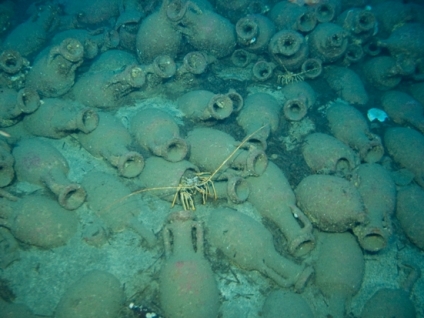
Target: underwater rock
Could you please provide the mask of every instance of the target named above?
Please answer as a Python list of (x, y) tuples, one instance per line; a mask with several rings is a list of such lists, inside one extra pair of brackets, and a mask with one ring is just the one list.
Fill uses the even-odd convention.
[(55, 313), (55, 318), (73, 318), (77, 317), (84, 318), (95, 317), (110, 318), (114, 318), (118, 316), (120, 311), (124, 304), (125, 295), (120, 282), (115, 276), (107, 272), (98, 270), (93, 270), (84, 275), (72, 284), (69, 287), (62, 296), (56, 308)]
[(184, 318), (188, 317), (199, 318), (217, 318), (220, 306), (219, 291), (214, 276), (213, 272), (208, 261), (204, 257), (204, 243), (203, 228), (200, 222), (196, 221), (193, 211), (179, 211), (169, 215), (163, 230), (166, 258), (159, 274), (159, 297), (162, 309), (166, 317), (175, 318)]
[(66, 244), (71, 237), (76, 233), (78, 224), (78, 219), (76, 214), (71, 213), (60, 206), (56, 202), (45, 196), (37, 195), (27, 195), (15, 202), (9, 201), (5, 199), (0, 199), (1, 203), (0, 214), (2, 218), (1, 225), (10, 229), (15, 238), (25, 243), (45, 249), (55, 248)]
[(45, 187), (51, 190), (56, 195), (60, 205), (69, 210), (74, 210), (84, 203), (86, 195), (85, 190), (79, 185), (68, 180), (67, 175), (69, 171), (69, 167), (67, 161), (57, 149), (47, 142), (36, 138), (28, 138), (20, 141), (13, 150), (13, 155), (16, 161), (15, 168), (17, 178), (21, 181), (25, 181)]

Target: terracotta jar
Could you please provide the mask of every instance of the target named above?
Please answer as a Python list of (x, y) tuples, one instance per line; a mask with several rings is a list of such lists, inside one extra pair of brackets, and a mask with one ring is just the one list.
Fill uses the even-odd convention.
[(196, 128), (188, 133), (187, 140), (191, 148), (189, 160), (203, 170), (213, 174), (218, 169), (220, 170), (215, 174), (218, 179), (224, 174), (231, 175), (236, 174), (244, 177), (253, 175), (256, 176), (261, 175), (266, 169), (268, 161), (264, 152), (253, 147), (242, 147), (236, 151), (237, 143), (232, 136), (222, 131), (210, 128)]
[(337, 95), (337, 96), (350, 104), (355, 105), (359, 105), (361, 106), (367, 104), (369, 98), (368, 94), (360, 77), (354, 71), (346, 67), (330, 66), (325, 69), (324, 76), (327, 82), (332, 89)]
[(138, 215), (143, 209), (137, 197), (131, 196), (131, 192), (116, 176), (101, 172), (93, 171), (84, 176), (82, 183), (87, 192), (87, 202), (90, 208), (104, 223), (110, 232), (114, 233), (121, 232), (127, 229), (131, 229), (143, 239), (148, 247), (153, 246), (158, 242), (153, 232), (149, 229), (138, 219)]
[(314, 247), (315, 240), (312, 231), (312, 225), (308, 219), (296, 205), (296, 197), (287, 179), (281, 169), (272, 162), (269, 162), (266, 170), (261, 176), (246, 178), (250, 188), (249, 200), (263, 217), (273, 221), (279, 228), (286, 240), (286, 248), (290, 254), (298, 257), (309, 253)]
[(362, 251), (353, 235), (349, 233), (321, 233), (318, 237), (318, 257), (315, 267), (316, 271), (315, 278), (315, 285), (319, 288), (326, 298), (326, 302), (328, 305), (328, 316), (335, 317), (346, 317), (346, 305), (359, 290), (362, 284), (365, 268), (365, 261)]
[(95, 72), (88, 72), (78, 79), (78, 80), (72, 88), (71, 95), (74, 99), (89, 107), (108, 108), (115, 108), (121, 106), (126, 96), (133, 91), (144, 86), (146, 81), (146, 75), (143, 69), (139, 65), (133, 64), (131, 65), (127, 65), (124, 69), (117, 72), (114, 70), (106, 70)]
[(361, 195), (368, 218), (368, 222), (355, 228), (354, 232), (358, 239), (359, 244), (366, 250), (372, 252), (377, 252), (385, 248), (392, 233), (392, 229), (391, 218), (395, 211), (396, 197), (396, 186), (389, 172), (379, 164), (363, 164), (357, 167), (354, 172), (351, 180), (358, 189)]
[(34, 89), (28, 88), (24, 88), (18, 91), (18, 92), (12, 89), (2, 88), (0, 95), (0, 102), (2, 106), (0, 110), (0, 127), (7, 127), (11, 126), (15, 124), (20, 120), (21, 114), (28, 114), (32, 113), (37, 110), (40, 105), (40, 99), (38, 93)]
[(354, 149), (358, 151), (360, 156), (363, 161), (370, 163), (378, 162), (382, 157), (384, 153), (384, 149), (381, 140), (379, 136), (370, 132), (367, 120), (364, 117), (356, 108), (342, 101), (336, 101), (327, 109), (327, 118), (332, 132), (334, 136)]
[(29, 66), (29, 61), (25, 58), (16, 50), (6, 49), (0, 53), (0, 87), (6, 87), (17, 90), (22, 89), (25, 85), (25, 80), (26, 76)]
[(4, 187), (10, 184), (13, 180), (15, 176), (14, 167), (15, 160), (11, 153), (11, 149), (9, 145), (5, 142), (4, 141), (0, 141), (0, 188)]
[(145, 167), (139, 178), (140, 184), (148, 192), (170, 202), (173, 202), (179, 186), (183, 181), (183, 178), (193, 178), (199, 170), (194, 164), (188, 161), (184, 160), (176, 162), (171, 162), (159, 157), (153, 156), (146, 159)]
[(275, 318), (280, 317), (282, 313), (284, 313), (284, 317), (289, 318), (303, 317), (304, 318), (311, 318), (315, 316), (310, 306), (306, 300), (300, 295), (291, 291), (287, 290), (278, 289), (271, 292), (266, 298), (261, 311), (260, 317), (267, 318)]
[(309, 109), (315, 104), (316, 98), (316, 94), (313, 88), (306, 82), (302, 81), (303, 82), (296, 82), (287, 84), (283, 87), (282, 92), (284, 95), (284, 99), (283, 112), (286, 119), (292, 121), (299, 121), (305, 117)]
[(384, 142), (388, 152), (395, 161), (400, 164), (400, 166), (408, 169), (414, 174), (416, 182), (422, 187), (424, 187), (424, 163), (423, 159), (424, 153), (424, 136), (416, 130), (402, 127), (395, 127), (387, 130), (384, 136)]
[(185, 94), (178, 99), (177, 104), (179, 109), (184, 113), (187, 118), (198, 121), (200, 120), (204, 121), (209, 120), (221, 120), (229, 117), (232, 113), (234, 109), (233, 101), (228, 94), (215, 94), (209, 91), (203, 90), (195, 90)]
[(67, 161), (57, 149), (47, 142), (34, 138), (22, 139), (13, 150), (13, 155), (16, 161), (15, 168), (16, 175), (20, 181), (25, 181), (47, 187), (58, 197), (58, 201), (60, 205), (69, 210), (73, 210), (79, 207), (85, 201), (86, 193), (84, 189), (79, 185), (68, 180), (67, 176), (69, 169)]
[(269, 43), (268, 50), (269, 53), (275, 62), (279, 65), (286, 71), (294, 71), (300, 68), (305, 59), (307, 58), (309, 53), (309, 49), (305, 39), (301, 34), (293, 30), (282, 30), (273, 35)]
[(264, 60), (260, 60), (254, 64), (252, 68), (252, 78), (257, 81), (263, 82), (269, 80), (273, 75), (274, 69), (275, 69), (277, 65), (276, 64), (272, 62), (268, 62)]
[(406, 235), (414, 245), (424, 251), (424, 234), (422, 230), (424, 223), (424, 214), (422, 210), (422, 207), (424, 203), (424, 190), (420, 187), (413, 184), (403, 188), (398, 191), (397, 200), (396, 216), (399, 221), (402, 228)]
[(373, 6), (372, 11), (375, 15), (378, 21), (379, 25), (379, 31), (378, 35), (382, 37), (388, 37), (395, 28), (404, 24), (412, 20), (414, 15), (412, 10), (413, 8), (410, 3), (405, 3), (391, 0), (393, 1), (386, 1), (378, 3)]
[(274, 248), (272, 236), (263, 225), (244, 214), (228, 208), (222, 208), (212, 212), (207, 223), (207, 238), (211, 245), (219, 250), (236, 265), (246, 270), (256, 270), (272, 280), (279, 285), (284, 288), (294, 287), (298, 292), (302, 290), (307, 283), (313, 272), (311, 267), (296, 263), (280, 255)]
[(54, 46), (49, 50), (41, 52), (27, 76), (26, 82), (26, 86), (35, 88), (43, 97), (58, 97), (63, 95), (70, 90), (74, 84), (75, 78), (75, 73), (78, 67), (83, 63), (84, 55), (84, 46), (76, 39), (69, 38), (62, 41), (60, 45)]
[(129, 178), (133, 178), (140, 174), (144, 167), (144, 158), (140, 153), (130, 150), (132, 141), (130, 134), (118, 119), (109, 113), (103, 113), (98, 113), (99, 119), (99, 123), (96, 129), (89, 133), (78, 132), (77, 137), (81, 145), (94, 156), (103, 158), (108, 161), (111, 165), (117, 168), (119, 175)]
[(68, 287), (68, 288), (62, 296), (55, 310), (55, 317), (60, 318), (64, 318), (79, 317), (83, 318), (94, 317), (114, 317), (118, 316), (120, 311), (124, 305), (125, 297), (121, 282), (113, 275), (107, 272), (98, 270), (93, 270), (85, 274)]
[(187, 82), (188, 81), (193, 78), (193, 75), (199, 75), (205, 72), (209, 63), (209, 59), (206, 54), (199, 51), (193, 51), (186, 54), (183, 59), (182, 65), (180, 65), (176, 71), (176, 75), (177, 79), (181, 79), (188, 76)]
[(310, 175), (302, 180), (297, 187), (295, 191), (299, 207), (304, 212), (311, 222), (314, 225), (323, 231), (334, 232), (343, 232), (353, 228), (363, 223), (366, 219), (362, 197), (354, 185), (348, 181), (340, 177), (325, 175)]
[(33, 245), (45, 249), (49, 249), (65, 245), (72, 236), (76, 233), (78, 225), (78, 219), (77, 215), (65, 210), (56, 202), (45, 196), (37, 195), (27, 195), (15, 202), (4, 199), (0, 199), (0, 205), (1, 225), (10, 229), (15, 238), (27, 244)]
[(167, 8), (167, 16), (169, 20), (173, 22), (177, 30), (184, 35), (188, 43), (198, 50), (207, 52), (209, 54), (218, 58), (230, 55), (234, 50), (236, 43), (235, 27), (230, 21), (218, 14), (208, 9), (200, 9), (197, 5), (190, 1), (184, 3), (180, 0), (177, 0), (170, 3)]
[(136, 37), (136, 49), (139, 60), (143, 63), (151, 63), (158, 55), (165, 54), (175, 58), (178, 53), (180, 52), (182, 43), (182, 34), (168, 18), (167, 10), (172, 1), (170, 0), (164, 0), (159, 9), (148, 16), (142, 21)]
[(120, 7), (120, 12), (119, 16), (116, 21), (115, 25), (115, 29), (119, 34), (119, 45), (125, 49), (132, 52), (136, 52), (136, 38), (137, 34), (143, 15), (143, 10), (142, 5), (138, 1), (132, 0), (126, 0)]
[(49, 38), (50, 32), (54, 31), (58, 24), (59, 15), (60, 9), (58, 4), (48, 4), (46, 3), (41, 5), (37, 5), (37, 10), (34, 10), (33, 14), (25, 21), (18, 25), (12, 30), (11, 30), (2, 43), (2, 47), (5, 49), (10, 49), (18, 51), (23, 57), (28, 57), (37, 53), (48, 42)]
[(137, 112), (131, 119), (130, 130), (136, 141), (140, 146), (151, 151), (154, 154), (172, 162), (182, 161), (186, 156), (189, 148), (185, 140), (180, 137), (179, 127), (174, 118), (168, 112), (155, 108), (146, 108)]
[(348, 146), (333, 136), (321, 133), (312, 133), (306, 137), (302, 147), (302, 154), (308, 166), (314, 173), (325, 174), (332, 174), (343, 177), (350, 175), (354, 168), (360, 164), (359, 156)]
[[(282, 105), (272, 95), (265, 93), (255, 93), (249, 95), (245, 100), (244, 107), (237, 118), (237, 122), (243, 129), (246, 135), (250, 135), (259, 129), (260, 130), (250, 138), (250, 142), (256, 142), (261, 149), (266, 149), (266, 141), (270, 134), (272, 132), (276, 131), (279, 125), (280, 111)], [(260, 127), (264, 126), (261, 130)]]
[(289, 29), (301, 32), (308, 32), (312, 31), (315, 27), (317, 23), (316, 15), (314, 11), (309, 9), (308, 6), (300, 6), (296, 3), (293, 3), (285, 1), (280, 1), (274, 5), (269, 14), (270, 18), (275, 24), (278, 30)]
[(365, 42), (378, 32), (377, 20), (373, 12), (369, 10), (357, 8), (351, 8), (341, 13), (337, 18), (337, 23), (350, 33), (353, 38), (361, 43)]
[(321, 59), (323, 63), (332, 63), (342, 58), (347, 48), (348, 44), (348, 33), (344, 29), (337, 25), (333, 23), (320, 23), (309, 35), (308, 41), (310, 52), (310, 56), (315, 57)]
[[(169, 215), (163, 231), (166, 258), (159, 274), (159, 297), (164, 315), (170, 318), (183, 318), (187, 317), (200, 318), (217, 318), (220, 306), (219, 293), (213, 273), (208, 261), (204, 258), (204, 245), (203, 228), (200, 223), (195, 220), (193, 211), (179, 211)], [(195, 238), (193, 243), (193, 230)]]
[(424, 107), (421, 103), (416, 100), (411, 96), (403, 92), (399, 91), (388, 91), (382, 95), (381, 102), (383, 108), (394, 122), (401, 125), (411, 125), (422, 133), (424, 133)]
[(378, 56), (371, 59), (364, 63), (363, 70), (365, 77), (366, 81), (374, 87), (380, 90), (387, 90), (392, 89), (397, 86), (400, 82), (402, 78), (401, 70), (397, 64), (395, 59), (389, 56)]
[(275, 32), (275, 28), (274, 24), (271, 20), (266, 17), (262, 15), (249, 15), (237, 21), (236, 28), (237, 41), (239, 45), (245, 49), (250, 52), (261, 52), (265, 51), (271, 38)]
[(85, 107), (79, 103), (68, 100), (53, 98), (45, 98), (37, 111), (29, 115), (25, 116), (23, 122), (25, 129), (35, 136), (40, 136), (59, 139), (75, 132), (89, 133), (96, 129), (99, 120), (97, 112), (95, 110)]

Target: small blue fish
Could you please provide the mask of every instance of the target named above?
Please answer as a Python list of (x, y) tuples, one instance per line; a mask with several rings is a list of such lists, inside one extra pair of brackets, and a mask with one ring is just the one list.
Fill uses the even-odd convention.
[(372, 108), (368, 110), (367, 115), (368, 118), (370, 122), (374, 121), (376, 119), (380, 122), (384, 122), (385, 120), (389, 118), (386, 112), (380, 109), (376, 108)]

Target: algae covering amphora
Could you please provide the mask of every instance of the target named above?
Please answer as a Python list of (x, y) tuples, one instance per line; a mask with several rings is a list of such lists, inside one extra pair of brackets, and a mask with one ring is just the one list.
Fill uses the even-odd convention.
[[(209, 264), (203, 255), (203, 227), (195, 220), (193, 211), (181, 211), (170, 214), (168, 221), (163, 231), (165, 248), (167, 259), (162, 267), (160, 275), (160, 300), (165, 316), (171, 318), (184, 318), (188, 317), (195, 318), (208, 318), (217, 317), (219, 308), (218, 289), (211, 268)], [(192, 235), (194, 229), (196, 240), (194, 245)]]

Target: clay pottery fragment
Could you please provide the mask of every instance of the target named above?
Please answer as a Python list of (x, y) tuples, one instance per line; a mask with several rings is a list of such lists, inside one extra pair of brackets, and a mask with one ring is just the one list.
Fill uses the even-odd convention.
[(321, 291), (327, 299), (328, 309), (328, 314), (334, 317), (345, 317), (346, 313), (346, 305), (359, 290), (362, 284), (365, 268), (365, 263), (362, 251), (353, 235), (349, 233), (320, 233), (318, 240), (318, 258), (316, 264), (315, 284)]
[(118, 279), (113, 275), (107, 272), (98, 270), (94, 270), (85, 274), (73, 283), (69, 287), (62, 296), (55, 310), (55, 317), (60, 318), (65, 318), (78, 317), (82, 318), (97, 317), (111, 318), (119, 316), (119, 313), (124, 303), (125, 297), (123, 289)]
[(131, 192), (117, 177), (101, 172), (90, 172), (84, 178), (82, 183), (87, 192), (87, 202), (89, 206), (113, 233), (121, 232), (128, 228), (132, 230), (143, 238), (148, 246), (151, 247), (155, 245), (157, 240), (153, 232), (149, 229), (143, 223), (138, 220), (138, 215), (144, 210), (139, 203), (136, 197), (130, 196)]
[(151, 108), (146, 108), (139, 111), (132, 117), (130, 127), (131, 132), (138, 144), (145, 149), (150, 151), (157, 156), (162, 157), (168, 161), (175, 162), (183, 160), (186, 156), (189, 148), (185, 140), (180, 137), (179, 127), (174, 118), (167, 112), (159, 109)]
[(130, 134), (118, 119), (109, 113), (103, 113), (98, 113), (99, 119), (99, 125), (95, 130), (89, 133), (80, 133), (77, 135), (79, 141), (84, 148), (94, 156), (104, 158), (113, 166), (117, 168), (119, 175), (129, 178), (133, 178), (140, 174), (144, 167), (144, 158), (140, 153), (129, 150), (131, 146), (132, 140)]
[(315, 240), (312, 231), (312, 225), (303, 212), (296, 207), (296, 197), (287, 179), (281, 169), (270, 161), (266, 170), (261, 176), (246, 178), (250, 188), (249, 200), (255, 207), (262, 216), (274, 222), (284, 235), (289, 253), (295, 256), (302, 256), (309, 253), (314, 247)]
[(49, 97), (58, 97), (63, 95), (71, 89), (75, 81), (75, 73), (77, 69), (82, 63), (84, 59), (84, 47), (77, 39), (69, 38), (62, 41), (60, 45), (54, 46), (49, 50), (41, 52), (28, 74), (26, 81), (27, 87), (35, 88), (42, 96)]
[(2, 218), (1, 225), (9, 228), (11, 232), (19, 241), (45, 249), (55, 248), (66, 244), (72, 236), (76, 233), (78, 224), (78, 219), (76, 215), (64, 209), (56, 202), (47, 197), (39, 195), (30, 195), (22, 198), (15, 202), (0, 198), (1, 202), (0, 214)]
[(402, 127), (395, 127), (387, 130), (384, 136), (384, 142), (390, 156), (403, 167), (409, 170), (414, 174), (416, 182), (422, 187), (424, 187), (424, 136), (416, 130)]
[(314, 173), (325, 174), (333, 174), (344, 177), (350, 175), (353, 169), (360, 164), (359, 156), (348, 146), (333, 136), (321, 133), (314, 133), (307, 136), (302, 147), (302, 153), (307, 165), (311, 168)]
[(302, 180), (295, 190), (297, 200), (300, 208), (314, 225), (323, 231), (332, 232), (343, 232), (353, 228), (364, 222), (366, 218), (364, 211), (364, 205), (360, 194), (353, 184), (346, 180), (339, 177), (326, 175), (310, 175)]
[(47, 142), (34, 138), (22, 139), (13, 150), (13, 155), (16, 161), (15, 170), (17, 177), (20, 181), (25, 181), (45, 187), (51, 190), (57, 197), (60, 205), (69, 210), (73, 210), (79, 207), (85, 200), (86, 192), (79, 184), (73, 183), (67, 178), (69, 167), (66, 160), (59, 151)]
[(422, 133), (424, 133), (424, 108), (422, 104), (416, 100), (411, 96), (403, 92), (399, 91), (389, 91), (384, 93), (381, 100), (382, 105), (384, 109), (392, 120), (396, 123), (402, 125), (411, 125)]
[(301, 291), (307, 283), (313, 272), (311, 267), (295, 263), (279, 254), (274, 248), (271, 233), (268, 232), (263, 225), (257, 222), (245, 214), (226, 208), (222, 208), (212, 212), (207, 223), (207, 234), (208, 240), (212, 246), (218, 249), (226, 255), (229, 260), (238, 266), (246, 270), (256, 270), (272, 280), (282, 287), (287, 288), (293, 286), (297, 291)]
[(356, 108), (342, 101), (333, 102), (327, 111), (327, 118), (332, 132), (334, 136), (355, 150), (357, 150), (362, 160), (369, 163), (374, 163), (379, 161), (382, 157), (384, 153), (384, 149), (380, 137), (370, 132), (367, 120), (364, 117)]
[(32, 135), (53, 138), (57, 139), (62, 138), (72, 133), (76, 132), (89, 133), (96, 129), (99, 120), (97, 112), (95, 110), (85, 107), (79, 103), (67, 100), (55, 98), (45, 98), (37, 111), (29, 115), (25, 116), (23, 122), (25, 129), (29, 131)]
[[(204, 257), (203, 227), (199, 222), (195, 220), (193, 211), (179, 211), (169, 215), (163, 231), (166, 258), (159, 275), (159, 297), (165, 316), (172, 318), (184, 318), (188, 317), (199, 318), (216, 318), (220, 307), (219, 300), (219, 293), (213, 273), (208, 261)], [(193, 242), (193, 232), (195, 233)]]
[(352, 181), (359, 191), (363, 200), (368, 219), (367, 223), (354, 229), (354, 232), (357, 237), (360, 244), (365, 250), (372, 252), (377, 252), (385, 248), (392, 232), (391, 218), (395, 211), (396, 199), (396, 186), (389, 172), (379, 164), (362, 164), (355, 169), (352, 177)]

